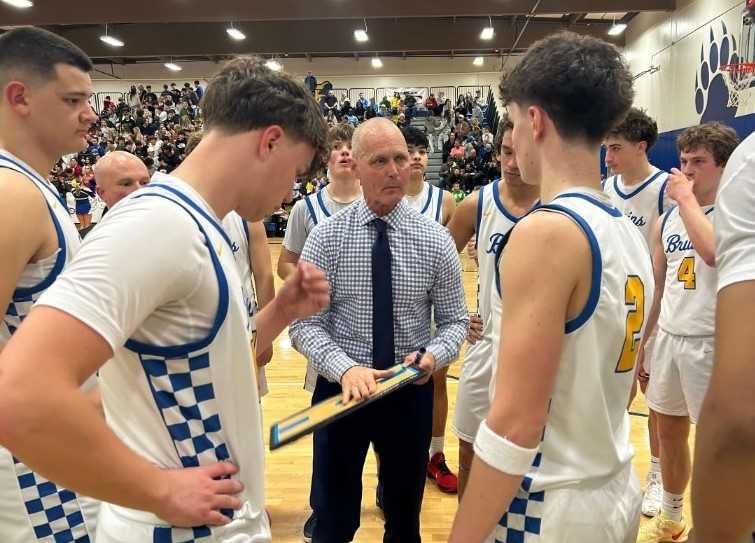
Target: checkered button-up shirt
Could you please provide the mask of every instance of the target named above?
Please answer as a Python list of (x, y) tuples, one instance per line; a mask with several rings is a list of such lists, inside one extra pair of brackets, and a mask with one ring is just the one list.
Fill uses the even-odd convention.
[[(372, 301), (371, 252), (377, 233), (372, 221), (378, 216), (361, 200), (315, 228), (308, 238), (300, 258), (324, 269), (331, 287), (331, 302), (329, 307), (316, 316), (294, 322), (290, 328), (290, 336), (297, 349), (309, 359), (318, 373), (333, 382), (339, 382), (346, 371), (356, 365), (372, 367)], [(391, 250), (394, 321), (395, 363), (401, 362), (406, 355), (423, 347), (433, 354), (439, 367), (445, 366), (456, 357), (466, 334), (468, 319), (463, 290), (459, 258), (452, 239), (444, 227), (413, 210), (402, 200), (384, 219), (388, 225), (388, 237)], [(430, 325), (433, 306), (438, 334), (431, 339)]]

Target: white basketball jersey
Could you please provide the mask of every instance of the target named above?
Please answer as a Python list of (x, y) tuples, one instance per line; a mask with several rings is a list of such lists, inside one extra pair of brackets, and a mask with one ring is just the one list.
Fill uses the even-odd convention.
[(250, 319), (251, 332), (255, 331), (254, 317), (257, 311), (257, 307), (256, 296), (252, 279), (252, 272), (250, 264), (249, 243), (249, 236), (248, 223), (237, 213), (232, 211), (222, 220), (222, 225), (229, 237), (232, 243), (232, 248), (238, 272), (241, 279), (245, 306)]
[(498, 330), (493, 331), (491, 324), (491, 306), (495, 289), (496, 273), (496, 257), (504, 238), (519, 219), (506, 209), (500, 197), (499, 189), (500, 179), (480, 188), (478, 195), (476, 229), (476, 244), (478, 259), (478, 280), (477, 299), (478, 313), (484, 324), (483, 337), (489, 339), (493, 335), (498, 336)]
[[(516, 517), (525, 506), (527, 516), (537, 520), (536, 533), (549, 521), (540, 514), (547, 502), (550, 489), (587, 487), (596, 488), (607, 483), (630, 466), (634, 452), (630, 442), (630, 424), (627, 407), (634, 378), (635, 357), (654, 292), (652, 265), (641, 234), (628, 218), (612, 205), (605, 194), (587, 189), (573, 189), (560, 194), (549, 204), (541, 206), (531, 213), (557, 212), (571, 218), (583, 232), (590, 245), (592, 256), (592, 282), (588, 300), (584, 308), (576, 318), (565, 323), (564, 341), (556, 380), (550, 403), (548, 418), (534, 462), (509, 510)], [(511, 529), (504, 515), (501, 526)], [(494, 319), (500, 320), (500, 314), (494, 313)], [(500, 299), (498, 287), (494, 294)]]
[[(673, 206), (663, 217), (661, 231), (661, 240), (667, 264), (665, 285), (658, 325), (668, 333), (684, 336), (708, 336), (714, 334), (717, 274), (715, 268), (709, 267), (695, 250), (688, 236), (678, 208)], [(713, 206), (703, 206), (707, 218), (712, 218)]]
[[(33, 472), (5, 448), (0, 447), (0, 531), (2, 543), (29, 543), (33, 542), (54, 543), (60, 541), (93, 542), (99, 505), (97, 501), (76, 494)], [(10, 303), (5, 310), (0, 328), (0, 346), (6, 343), (29, 313), (33, 305), (41, 295), (57, 278), (78, 250), (81, 242), (78, 232), (71, 220), (67, 207), (54, 186), (25, 163), (7, 151), (0, 149), (0, 168), (13, 170), (25, 176), (40, 192), (48, 208), (58, 241), (58, 251), (51, 256), (35, 263), (28, 263), (22, 272)], [(87, 390), (96, 385), (96, 377), (91, 377), (81, 389)]]
[(411, 196), (405, 196), (405, 200), (409, 206), (417, 211), (421, 214), (439, 223), (442, 223), (443, 194), (443, 190), (425, 181), (422, 190), (417, 195)]
[(668, 199), (666, 195), (666, 187), (668, 179), (668, 173), (656, 168), (651, 174), (637, 186), (625, 187), (620, 174), (607, 179), (604, 186), (605, 193), (609, 195), (614, 206), (620, 210), (640, 229), (649, 247), (652, 227), (655, 222), (663, 213), (668, 206)]
[(332, 215), (331, 211), (328, 208), (324, 200), (323, 194), (326, 189), (322, 189), (305, 197), (305, 202), (310, 216), (315, 226), (316, 226)]
[(103, 518), (117, 519), (134, 527), (129, 533), (104, 536), (104, 543), (141, 543), (145, 541), (176, 543), (188, 541), (249, 543), (270, 541), (270, 528), (264, 508), (264, 449), (258, 392), (249, 343), (249, 319), (231, 241), (221, 224), (212, 217), (202, 201), (178, 185), (160, 180), (147, 186), (130, 198), (167, 199), (188, 214), (196, 225), (196, 233), (207, 248), (206, 260), (197, 264), (203, 279), (202, 288), (217, 283), (217, 312), (212, 328), (188, 344), (166, 345), (147, 343), (134, 337), (168, 337), (170, 330), (155, 330), (155, 321), (145, 320), (100, 372), (102, 398), (109, 425), (116, 435), (133, 450), (152, 463), (163, 468), (186, 468), (206, 465), (220, 461), (230, 461), (240, 467), (239, 473), (234, 475), (245, 487), (237, 497), (243, 502), (240, 511), (221, 510), (234, 521), (224, 526), (202, 526), (189, 529), (170, 526), (153, 514), (110, 504), (103, 505)]

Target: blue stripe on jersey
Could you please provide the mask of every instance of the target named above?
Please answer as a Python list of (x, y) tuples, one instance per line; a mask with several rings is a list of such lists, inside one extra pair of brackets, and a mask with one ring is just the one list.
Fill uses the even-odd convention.
[(479, 233), (481, 224), (483, 209), (483, 198), (484, 192), (482, 188), (478, 192), (477, 214), (476, 218), (475, 235), (475, 249), (478, 249)]
[(213, 341), (226, 317), (229, 306), (229, 286), (218, 257), (206, 232), (194, 215), (185, 206), (166, 195), (151, 193), (142, 193), (134, 196), (134, 198), (153, 197), (163, 198), (177, 205), (189, 215), (195, 223), (204, 237), (204, 242), (209, 252), (218, 282), (219, 296), (218, 308), (211, 328), (208, 334), (204, 339), (183, 345), (164, 347), (149, 345), (132, 339), (126, 340), (125, 347), (132, 351), (142, 354), (170, 357), (182, 357), (192, 352), (205, 348)]
[(319, 206), (325, 215), (326, 217), (330, 217), (331, 215), (324, 202), (322, 197), (322, 193), (324, 189), (322, 189), (318, 191), (316, 196)]
[(212, 217), (187, 196), (178, 190), (170, 186), (158, 183), (149, 184), (148, 189), (156, 188), (168, 191), (177, 196), (184, 202), (198, 213), (210, 223), (222, 237), (227, 244), (228, 247), (232, 252), (233, 244), (224, 228)]
[(618, 176), (614, 176), (614, 189), (619, 196), (623, 199), (627, 199), (631, 198), (640, 192), (648, 186), (660, 176), (664, 173), (661, 169), (647, 181), (634, 190), (630, 193), (624, 193), (619, 189), (618, 184)]
[(439, 193), (438, 202), (436, 209), (435, 218), (435, 222), (441, 223), (442, 218), (442, 214), (441, 214), (443, 206), (443, 202), (444, 198), (443, 190), (439, 188), (436, 188)]
[(22, 171), (24, 173), (31, 178), (36, 180), (41, 183), (43, 187), (51, 193), (62, 205), (63, 209), (67, 209), (67, 206), (64, 197), (51, 187), (47, 181), (33, 171), (27, 168), (23, 165), (8, 157), (0, 154), (0, 167), (4, 167), (10, 169), (16, 169), (2, 164), (2, 161), (6, 161)]
[(664, 234), (665, 228), (665, 227), (670, 216), (673, 211), (678, 206), (672, 205), (665, 213), (662, 220), (660, 233), (662, 238)]
[(501, 213), (507, 218), (513, 222), (516, 222), (521, 219), (521, 217), (517, 217), (512, 214), (507, 210), (502, 201), (500, 197), (499, 190), (499, 183), (502, 181), (499, 179), (494, 181), (494, 185), (492, 189), (493, 197), (496, 206)]
[[(594, 312), (599, 300), (602, 277), (602, 258), (599, 245), (593, 231), (586, 221), (576, 212), (563, 206), (554, 204), (549, 204), (537, 208), (534, 212), (541, 210), (555, 212), (559, 212), (571, 218), (584, 232), (590, 245), (592, 257), (591, 285), (589, 296), (584, 308), (576, 318), (565, 323), (565, 333), (570, 333), (574, 332), (587, 322)], [(614, 215), (610, 211), (606, 211)]]
[(307, 195), (304, 200), (308, 208), (309, 213), (312, 220), (315, 226), (318, 224), (317, 216), (313, 206), (310, 199), (311, 195)]
[(592, 204), (615, 217), (620, 217), (624, 215), (619, 209), (609, 204), (603, 202), (587, 194), (574, 192), (576, 193), (564, 193), (558, 196), (554, 201), (563, 198), (577, 198), (582, 199)]
[(52, 220), (56, 234), (59, 250), (53, 267), (49, 274), (39, 283), (31, 287), (20, 287), (15, 290), (13, 294), (13, 300), (22, 300), (43, 291), (50, 287), (62, 271), (66, 261), (67, 253), (67, 246), (62, 227), (53, 210), (49, 205), (48, 201), (44, 199)]
[(240, 220), (242, 224), (243, 230), (244, 230), (247, 242), (247, 247), (249, 247), (250, 241), (249, 227), (247, 221), (242, 218), (244, 217), (240, 217)]
[(433, 192), (434, 186), (430, 184), (428, 184), (428, 194), (427, 199), (421, 211), (420, 210), (420, 214), (425, 214), (431, 203), (433, 195)]
[(662, 185), (661, 189), (659, 193), (658, 202), (658, 206), (659, 216), (663, 215), (664, 211), (663, 206), (664, 198), (668, 182), (668, 178), (667, 178)]

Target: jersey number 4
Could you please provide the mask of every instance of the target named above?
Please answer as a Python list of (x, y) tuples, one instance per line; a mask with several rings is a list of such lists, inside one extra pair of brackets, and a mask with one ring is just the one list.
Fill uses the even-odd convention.
[(678, 269), (677, 276), (678, 281), (684, 283), (684, 290), (696, 290), (695, 256), (688, 256), (683, 259)]
[(615, 371), (618, 373), (625, 373), (634, 369), (639, 346), (640, 336), (645, 316), (644, 308), (645, 300), (644, 284), (639, 276), (632, 275), (628, 277), (625, 287), (625, 303), (629, 308), (626, 319), (624, 341), (621, 353)]

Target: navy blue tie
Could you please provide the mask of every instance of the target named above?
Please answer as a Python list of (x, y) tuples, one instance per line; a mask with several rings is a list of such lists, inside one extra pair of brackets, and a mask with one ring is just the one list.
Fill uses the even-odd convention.
[(378, 218), (373, 221), (377, 232), (377, 238), (372, 249), (373, 322), (372, 326), (373, 336), (373, 369), (385, 369), (394, 365), (395, 353), (394, 343), (392, 279), (391, 268), (391, 253), (387, 233), (387, 223)]

